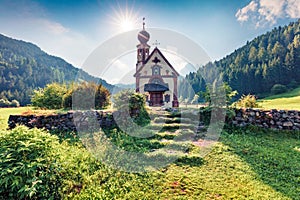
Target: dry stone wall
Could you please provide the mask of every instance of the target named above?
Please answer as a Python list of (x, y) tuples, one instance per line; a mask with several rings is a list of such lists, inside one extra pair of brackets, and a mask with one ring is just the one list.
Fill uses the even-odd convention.
[(44, 116), (30, 115), (10, 115), (8, 122), (8, 125), (10, 129), (14, 128), (17, 125), (24, 125), (31, 128), (43, 128), (48, 130), (67, 131), (76, 131), (80, 129), (84, 130), (88, 127), (92, 127), (92, 125), (97, 125), (97, 127), (107, 128), (115, 126), (115, 121), (113, 120), (112, 113), (105, 112), (99, 111), (78, 111), (74, 112), (69, 112), (65, 114), (60, 114)]
[[(28, 116), (18, 115), (11, 115), (9, 118), (8, 123), (10, 130), (18, 125), (23, 125), (27, 126), (31, 128), (35, 127), (40, 128), (44, 128), (48, 130), (67, 131), (73, 131), (86, 130), (87, 128), (96, 127), (108, 128), (115, 127), (116, 123), (113, 117), (113, 113), (98, 111), (76, 111), (72, 112), (69, 112), (65, 114), (61, 114), (45, 116), (27, 115)], [(248, 125), (252, 125), (264, 128), (268, 128), (280, 130), (300, 130), (300, 111), (287, 110), (270, 110), (248, 109), (236, 109), (234, 117), (226, 117), (226, 123), (236, 126), (244, 127)], [(114, 116), (121, 116), (121, 114), (115, 113)], [(200, 121), (199, 127), (204, 125)]]
[(232, 118), (228, 118), (228, 123), (230, 123), (234, 125), (243, 127), (248, 125), (252, 125), (265, 128), (268, 128), (280, 130), (300, 130), (300, 111), (292, 110), (274, 110), (276, 109), (270, 110), (248, 109), (236, 109), (235, 112), (235, 116)]

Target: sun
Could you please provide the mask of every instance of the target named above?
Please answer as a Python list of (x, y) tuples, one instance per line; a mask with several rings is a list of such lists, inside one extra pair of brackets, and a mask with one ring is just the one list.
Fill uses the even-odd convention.
[(126, 19), (121, 19), (120, 23), (119, 25), (122, 31), (129, 31), (135, 28), (135, 25), (133, 20), (132, 19), (124, 18)]
[(128, 5), (127, 5), (123, 7), (119, 4), (118, 4), (117, 8), (113, 7), (114, 15), (112, 18), (111, 16), (112, 20), (111, 22), (114, 27), (120, 32), (126, 32), (137, 28), (139, 19), (138, 14), (133, 8), (129, 8)]

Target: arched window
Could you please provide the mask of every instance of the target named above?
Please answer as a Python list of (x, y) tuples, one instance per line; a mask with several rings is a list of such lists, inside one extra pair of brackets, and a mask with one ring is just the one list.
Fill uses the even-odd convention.
[(157, 65), (155, 65), (152, 69), (152, 75), (160, 75), (160, 67)]

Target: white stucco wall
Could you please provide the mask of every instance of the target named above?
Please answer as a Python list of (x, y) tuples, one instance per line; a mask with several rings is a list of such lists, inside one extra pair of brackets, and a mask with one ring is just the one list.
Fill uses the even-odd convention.
[[(164, 95), (169, 94), (170, 96), (170, 102), (166, 103), (165, 101), (165, 106), (170, 107), (172, 107), (173, 96), (174, 88), (174, 84), (173, 75), (172, 72), (174, 72), (172, 68), (168, 65), (157, 51), (155, 51), (152, 55), (148, 62), (146, 63), (140, 72), (141, 73), (140, 77), (141, 76), (139, 83), (139, 90), (141, 93), (145, 93), (144, 90), (144, 85), (149, 83), (151, 77), (147, 77), (149, 76), (152, 76), (152, 68), (155, 64), (156, 65), (152, 60), (156, 57), (161, 61), (156, 64), (161, 67), (160, 72), (160, 76), (172, 76), (172, 77), (162, 77), (163, 81), (168, 84), (169, 88), (169, 91), (165, 91)], [(162, 98), (165, 100), (165, 97)], [(142, 77), (144, 76), (148, 76), (146, 77)]]

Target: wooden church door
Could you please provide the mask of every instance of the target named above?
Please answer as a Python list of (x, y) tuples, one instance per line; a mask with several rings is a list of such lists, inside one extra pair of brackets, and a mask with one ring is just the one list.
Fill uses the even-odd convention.
[(151, 101), (153, 106), (159, 106), (163, 105), (163, 92), (151, 92), (150, 95), (150, 101)]

